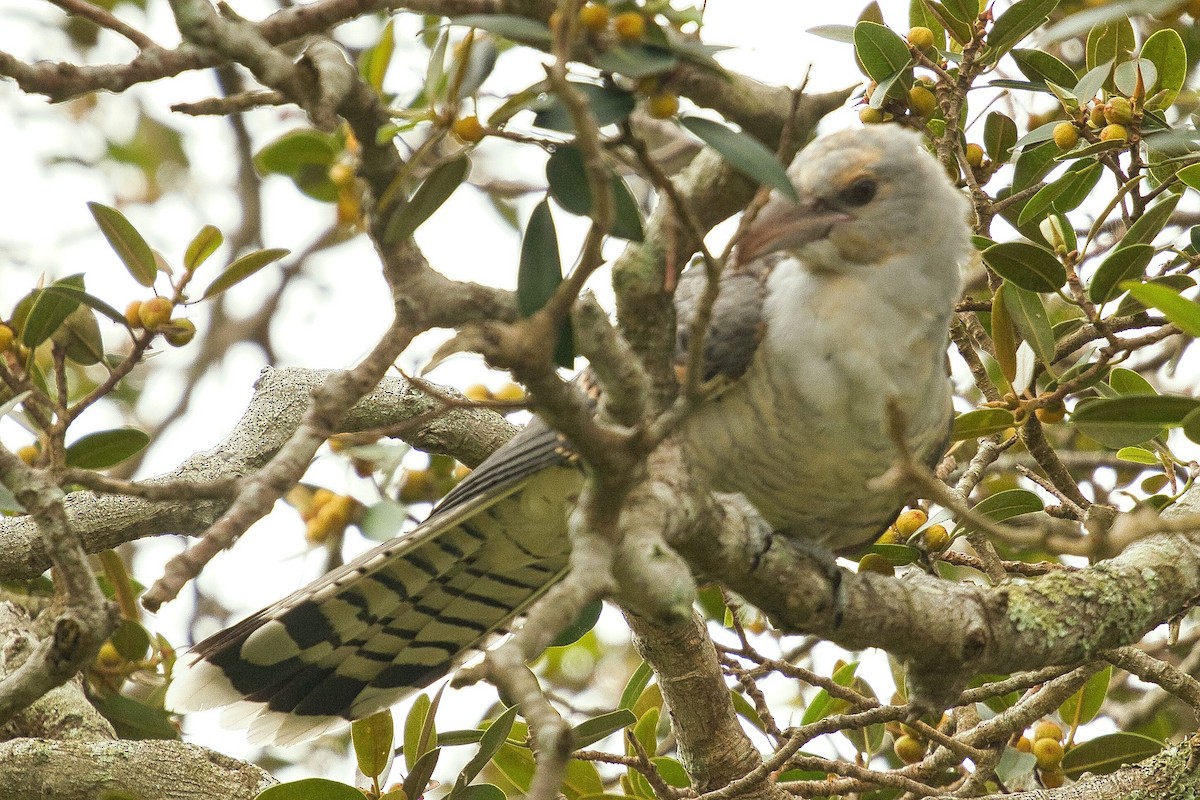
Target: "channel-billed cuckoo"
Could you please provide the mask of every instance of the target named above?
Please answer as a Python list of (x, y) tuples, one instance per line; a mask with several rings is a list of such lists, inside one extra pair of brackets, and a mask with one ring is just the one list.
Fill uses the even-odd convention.
[[(740, 267), (727, 270), (704, 344), (706, 377), (725, 376), (733, 385), (695, 409), (677, 432), (692, 463), (714, 491), (742, 493), (775, 531), (834, 550), (868, 541), (888, 525), (907, 498), (903, 489), (880, 490), (869, 485), (895, 461), (887, 420), (888, 403), (903, 412), (909, 451), (931, 464), (940, 457), (949, 431), (952, 404), (945, 355), (949, 321), (960, 288), (959, 265), (970, 249), (966, 201), (913, 132), (887, 125), (828, 135), (803, 150), (788, 170), (801, 202), (773, 195), (740, 243)], [(379, 710), (443, 676), (526, 609), (567, 571), (569, 547), (565, 521), (583, 479), (564, 439), (537, 419), (468, 475), (418, 528), (381, 545), (240, 623), (202, 642), (181, 658), (167, 696), (167, 707), (179, 711), (230, 705), (223, 722), (250, 725), (251, 738), (289, 743)], [(682, 350), (705, 279), (699, 270), (685, 272), (675, 297)]]

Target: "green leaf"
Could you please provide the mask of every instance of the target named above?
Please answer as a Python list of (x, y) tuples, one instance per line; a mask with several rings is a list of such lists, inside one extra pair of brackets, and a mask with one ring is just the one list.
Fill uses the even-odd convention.
[(1071, 414), (1070, 422), (1087, 436), (1108, 446), (1116, 448), (1140, 444), (1158, 435), (1166, 427), (1180, 426), (1186, 416), (1200, 406), (1200, 400), (1176, 395), (1127, 395), (1118, 397), (1088, 400), (1079, 403)]
[(479, 28), (515, 41), (536, 44), (549, 44), (551, 40), (551, 32), (544, 23), (523, 16), (503, 14), (475, 14), (449, 18), (450, 24)]
[(1118, 395), (1157, 395), (1158, 393), (1152, 385), (1141, 375), (1135, 371), (1119, 367), (1110, 369), (1106, 382)]
[(479, 749), (462, 769), (449, 796), (458, 800), (457, 793), (468, 785), (498, 752), (505, 743), (511, 731), (519, 709), (515, 705), (508, 708), (487, 727), (480, 741)]
[(911, 55), (907, 44), (898, 34), (883, 25), (867, 21), (856, 23), (854, 30), (854, 43), (856, 53), (868, 75), (876, 81), (880, 83), (907, 68), (911, 63)]
[(984, 148), (994, 163), (1004, 163), (1010, 158), (1017, 139), (1017, 125), (1008, 115), (994, 111), (989, 113), (985, 121), (984, 132)]
[(758, 183), (775, 189), (794, 202), (799, 200), (796, 190), (788, 178), (785, 170), (774, 154), (759, 141), (746, 133), (735, 131), (722, 124), (699, 117), (683, 117), (680, 122), (684, 127), (716, 151), (735, 169)]
[(846, 44), (854, 44), (854, 26), (838, 24), (825, 25), (815, 26), (806, 30), (806, 33), (834, 41)]
[(1064, 772), (1074, 780), (1086, 772), (1098, 775), (1108, 774), (1127, 764), (1136, 763), (1160, 752), (1163, 746), (1159, 741), (1140, 734), (1120, 732), (1101, 736), (1078, 745), (1064, 755), (1062, 766)]
[[(995, 522), (1002, 522), (1019, 516), (1042, 511), (1044, 507), (1040, 498), (1031, 491), (1023, 489), (1009, 489), (989, 496), (972, 507), (974, 511)], [(965, 533), (976, 529), (968, 522), (962, 522), (958, 529)]]
[(1130, 279), (1142, 276), (1154, 253), (1154, 247), (1148, 244), (1134, 244), (1114, 251), (1108, 255), (1096, 270), (1088, 286), (1088, 298), (1096, 304), (1108, 302), (1120, 294), (1120, 286)]
[(122, 695), (114, 693), (91, 698), (102, 715), (112, 723), (120, 739), (151, 740), (149, 739), (176, 740), (180, 739), (178, 730), (172, 722), (170, 714), (162, 709)]
[[(1180, 426), (1185, 436), (1191, 441), (1200, 443), (1200, 407), (1186, 415), (1182, 421)], [(1166, 476), (1162, 475), (1163, 480), (1165, 485)]]
[(1015, 168), (1012, 188), (1014, 192), (1022, 190), (1040, 180), (1055, 166), (1054, 159), (1061, 151), (1053, 141), (1047, 140), (1036, 145), (1023, 148), (1015, 163)]
[(599, 715), (579, 724), (572, 729), (572, 744), (575, 749), (583, 749), (604, 739), (616, 732), (630, 726), (637, 722), (637, 717), (626, 708), (621, 708), (615, 711)]
[(1085, 103), (1096, 97), (1104, 86), (1108, 82), (1115, 62), (1110, 60), (1091, 69), (1080, 79), (1073, 89), (1073, 93), (1080, 101)]
[(255, 796), (253, 800), (362, 800), (362, 792), (346, 784), (328, 780), (322, 777), (307, 777), (300, 781), (291, 781), (264, 789)]
[(122, 619), (112, 634), (110, 639), (114, 647), (121, 656), (128, 661), (138, 661), (146, 657), (149, 650), (151, 641), (149, 633), (141, 624), (134, 620), (126, 618)]
[(464, 154), (436, 166), (412, 195), (410, 200), (393, 211), (387, 223), (383, 236), (384, 245), (393, 245), (410, 237), (453, 193), (467, 176), (470, 167), (469, 158)]
[(972, 440), (1004, 431), (1014, 426), (1015, 420), (1012, 412), (1006, 409), (994, 408), (983, 408), (963, 413), (955, 417), (951, 434), (951, 441)]
[(535, 758), (528, 748), (505, 743), (494, 758), (495, 767), (523, 794), (529, 791), (535, 769)]
[(1039, 294), (1022, 289), (1006, 280), (1001, 288), (1006, 307), (1013, 322), (1018, 330), (1042, 363), (1048, 367), (1053, 364), (1055, 352), (1055, 337), (1044, 305)]
[(1182, 297), (1177, 290), (1159, 283), (1138, 283), (1130, 281), (1120, 286), (1145, 305), (1159, 310), (1174, 324), (1190, 336), (1200, 338), (1200, 304)]
[(921, 559), (923, 555), (919, 549), (913, 546), (901, 544), (873, 544), (868, 548), (868, 552), (876, 553), (885, 557), (894, 566), (902, 566), (913, 563)]
[[(1158, 465), (1160, 463), (1158, 457), (1152, 452), (1144, 448), (1133, 446), (1121, 447), (1116, 454), (1116, 458), (1119, 460), (1150, 466)], [(1185, 417), (1185, 423), (1191, 415), (1189, 413), (1189, 417)]]
[(730, 696), (732, 704), (736, 713), (760, 731), (765, 733), (765, 726), (757, 710), (743, 695), (736, 691), (730, 690)]
[(989, 63), (994, 63), (1006, 52), (1049, 19), (1050, 13), (1059, 5), (1059, 0), (1018, 0), (995, 20), (987, 36), (987, 59)]
[(422, 693), (416, 697), (406, 717), (403, 730), (403, 751), (406, 768), (410, 771), (414, 769), (416, 763), (428, 750), (428, 743), (424, 747), (421, 742), (426, 726), (426, 722), (432, 711), (432, 702), (428, 694)]
[[(564, 209), (580, 216), (590, 216), (592, 209), (592, 198), (581, 151), (575, 146), (565, 145), (556, 149), (547, 160), (546, 173), (551, 195)], [(610, 174), (614, 206), (613, 224), (608, 232), (621, 238), (639, 242), (643, 240), (643, 231), (638, 205), (627, 185), (620, 177)]]
[(1135, 59), (1120, 63), (1114, 68), (1113, 79), (1114, 85), (1121, 95), (1132, 96), (1137, 90), (1137, 85), (1140, 78), (1144, 87), (1153, 86), (1157, 81), (1157, 69), (1151, 61), (1144, 59)]
[(184, 268), (189, 272), (193, 272), (209, 258), (223, 242), (223, 236), (220, 230), (212, 225), (205, 225), (196, 235), (187, 246), (183, 259)]
[(425, 794), (440, 756), (440, 747), (435, 747), (422, 755), (405, 778), (402, 785), (406, 798), (418, 798)]
[(1026, 780), (1031, 775), (1036, 764), (1036, 757), (1031, 753), (1022, 752), (1012, 746), (1006, 746), (999, 761), (995, 767), (996, 776), (1006, 785), (1010, 785)]
[(1072, 69), (1053, 55), (1040, 50), (1018, 48), (1011, 51), (1010, 55), (1022, 73), (1032, 81), (1044, 85), (1049, 81), (1063, 87), (1072, 87), (1078, 82), (1078, 77)]
[(1136, 39), (1130, 20), (1124, 17), (1118, 17), (1096, 25), (1088, 33), (1086, 48), (1086, 64), (1089, 70), (1110, 62), (1115, 64), (1129, 59), (1136, 46)]
[(1030, 242), (1001, 242), (984, 250), (982, 256), (987, 265), (1000, 276), (1025, 289), (1035, 292), (1055, 292), (1066, 282), (1066, 269), (1049, 250)]
[[(803, 715), (801, 725), (807, 725), (825, 718), (831, 715), (839, 713), (847, 707), (846, 701), (834, 699), (825, 689), (821, 689), (814, 697)], [(832, 674), (832, 681), (839, 686), (847, 687), (853, 684), (858, 662), (851, 662), (843, 665)]]
[[(548, 201), (543, 200), (534, 209), (526, 228), (522, 243), (517, 282), (517, 298), (519, 311), (525, 317), (531, 316), (543, 307), (553, 295), (557, 287), (562, 281), (562, 271), (556, 232)], [(555, 363), (570, 368), (574, 360), (573, 336), (569, 320), (565, 320), (560, 330), (555, 352)]]
[(1038, 220), (1050, 210), (1060, 213), (1065, 213), (1077, 207), (1084, 200), (1099, 181), (1103, 172), (1103, 167), (1098, 161), (1080, 162), (1070, 168), (1058, 179), (1048, 184), (1037, 192), (1022, 209), (1018, 218), (1018, 226)]
[(635, 79), (663, 74), (676, 68), (679, 63), (679, 57), (669, 50), (645, 44), (638, 43), (617, 45), (593, 57), (595, 66), (603, 70), (620, 74)]
[(1200, 163), (1195, 163), (1187, 166), (1180, 169), (1176, 172), (1175, 177), (1190, 188), (1200, 191)]
[(1082, 688), (1066, 700), (1059, 708), (1059, 716), (1068, 726), (1075, 727), (1088, 723), (1095, 718), (1105, 699), (1114, 668), (1110, 665), (1091, 676)]
[(389, 20), (375, 45), (363, 51), (358, 60), (359, 73), (363, 80), (371, 86), (378, 92), (382, 92), (382, 86), (392, 59), (395, 47), (394, 21)]
[[(637, 105), (634, 93), (617, 88), (579, 81), (571, 81), (572, 87), (584, 96), (588, 106), (600, 127), (617, 124), (627, 119)], [(569, 133), (574, 131), (574, 122), (560, 99), (550, 94), (545, 100), (534, 104), (537, 109), (534, 120), (534, 125), (541, 128)], [(494, 114), (490, 124), (497, 124)]]
[(83, 281), (82, 275), (70, 277), (54, 283), (40, 290), (45, 293), (70, 299), (81, 305), (88, 306), (117, 324), (127, 325), (124, 314), (102, 300), (88, 293), (81, 288)]
[(506, 800), (506, 796), (502, 789), (494, 784), (486, 783), (481, 784), (472, 784), (465, 787), (455, 796), (457, 800)]
[(576, 619), (559, 633), (549, 646), (554, 647), (563, 647), (571, 645), (592, 630), (599, 618), (603, 605), (602, 600), (596, 600), (587, 604)]
[(149, 245), (122, 213), (116, 209), (94, 202), (87, 202), (88, 207), (98, 226), (111, 247), (121, 260), (134, 280), (143, 286), (149, 287), (153, 285), (157, 274), (157, 261)]
[(1188, 69), (1187, 51), (1180, 35), (1174, 28), (1165, 27), (1152, 34), (1143, 44), (1140, 55), (1154, 64), (1158, 73), (1157, 85), (1146, 85), (1146, 94), (1148, 98), (1158, 91), (1166, 93), (1152, 105), (1154, 109), (1165, 109), (1171, 105), (1184, 85)]
[(635, 670), (628, 681), (622, 693), (618, 708), (623, 709), (632, 709), (653, 677), (653, 672), (648, 664), (642, 662)]
[(270, 248), (249, 253), (235, 260), (205, 290), (202, 299), (207, 299), (227, 290), (268, 265), (288, 255), (291, 251), (281, 248)]
[(286, 133), (265, 146), (254, 156), (253, 163), (257, 171), (262, 175), (279, 174), (290, 178), (300, 190), (311, 198), (324, 202), (335, 202), (339, 192), (328, 176), (329, 169), (337, 159), (341, 149), (340, 141), (333, 136), (313, 129), (302, 128)]
[(114, 465), (140, 452), (150, 441), (149, 435), (143, 431), (135, 428), (118, 428), (85, 435), (66, 448), (65, 459), (68, 466), (86, 469), (103, 469)]
[(690, 778), (680, 763), (671, 757), (661, 756), (651, 759), (659, 774), (668, 785), (685, 790), (691, 786)]
[(979, 3), (975, 0), (944, 0), (944, 5), (946, 9), (955, 19), (968, 23), (974, 23), (979, 13)]
[(70, 293), (61, 293), (49, 291), (55, 287), (62, 286), (82, 292), (84, 285), (83, 275), (76, 274), (62, 279), (43, 289), (33, 291), (18, 303), (13, 313), (12, 322), (23, 344), (31, 349), (35, 348), (54, 334), (79, 305), (82, 300)]
[(1174, 194), (1168, 194), (1164, 199), (1146, 209), (1142, 215), (1131, 225), (1118, 246), (1124, 248), (1140, 243), (1150, 243), (1162, 230), (1170, 219), (1172, 213), (1180, 199), (1180, 195)]
[(973, 20), (961, 20), (944, 5), (936, 0), (922, 0), (924, 7), (939, 23), (958, 44), (963, 45), (970, 41), (972, 36)]
[(394, 727), (391, 709), (385, 709), (367, 717), (353, 721), (351, 725), (351, 737), (359, 771), (368, 778), (378, 778), (388, 766), (393, 749)]

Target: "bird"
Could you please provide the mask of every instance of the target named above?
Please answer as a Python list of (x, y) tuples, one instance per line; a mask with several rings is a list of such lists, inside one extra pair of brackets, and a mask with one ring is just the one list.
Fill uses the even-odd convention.
[[(702, 346), (705, 381), (719, 378), (722, 389), (700, 402), (675, 433), (691, 466), (712, 491), (742, 493), (774, 531), (802, 543), (841, 552), (877, 537), (911, 498), (906, 487), (871, 484), (896, 461), (888, 411), (904, 415), (904, 446), (931, 466), (944, 454), (953, 413), (946, 355), (949, 326), (961, 285), (960, 270), (970, 248), (969, 203), (916, 133), (893, 125), (877, 125), (820, 136), (800, 152), (786, 171), (800, 201), (774, 190), (738, 241), (734, 265), (725, 269)], [(570, 548), (565, 523), (584, 478), (578, 458), (565, 438), (536, 417), (460, 482), (418, 527), (365, 553), (263, 610), (197, 644), (176, 662), (165, 706), (179, 712), (227, 706), (221, 724), (249, 728), (249, 740), (291, 744), (389, 707), (444, 676), (506, 629), (567, 571)], [(708, 280), (702, 268), (684, 270), (675, 289), (679, 365), (685, 362), (696, 304)]]

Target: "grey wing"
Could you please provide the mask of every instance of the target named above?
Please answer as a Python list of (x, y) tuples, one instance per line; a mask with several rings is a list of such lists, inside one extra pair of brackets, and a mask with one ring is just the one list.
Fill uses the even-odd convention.
[(345, 719), (357, 719), (391, 705), (450, 672), (565, 574), (570, 551), (565, 520), (583, 478), (557, 435), (537, 419), (472, 472), (421, 526), (368, 552), (262, 611), (196, 645), (189, 664), (182, 658), (168, 693), (168, 707), (185, 711), (233, 704), (226, 724), (250, 724), (252, 739), (289, 743), (314, 735)]
[[(750, 365), (764, 332), (763, 305), (766, 294), (766, 279), (778, 258), (763, 258), (735, 270), (725, 270), (720, 279), (720, 290), (713, 308), (703, 347), (704, 381), (719, 377), (735, 380), (741, 377)], [(692, 326), (707, 284), (707, 276), (702, 266), (695, 265), (682, 272), (675, 294), (676, 324), (676, 365), (681, 368), (686, 366), (692, 335)]]

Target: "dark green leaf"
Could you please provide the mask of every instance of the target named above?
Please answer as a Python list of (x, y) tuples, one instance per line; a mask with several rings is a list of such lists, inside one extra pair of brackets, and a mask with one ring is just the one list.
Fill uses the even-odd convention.
[(504, 744), (511, 731), (519, 708), (514, 705), (506, 710), (487, 728), (480, 741), (479, 749), (463, 768), (456, 780), (455, 786), (449, 796), (457, 799), (455, 792), (465, 788), (496, 754)]
[(599, 618), (603, 605), (602, 601), (596, 600), (589, 603), (572, 623), (558, 633), (550, 646), (555, 647), (568, 646), (577, 641), (594, 627)]
[(1001, 289), (1010, 316), (1017, 329), (1044, 365), (1049, 366), (1054, 363), (1055, 339), (1044, 304), (1038, 294), (1022, 289), (1006, 280)]
[(438, 746), (458, 746), (477, 743), (481, 740), (482, 736), (485, 731), (481, 729), (472, 729), (470, 730), (457, 730), (438, 733), (436, 741)]
[(1034, 146), (1024, 147), (1016, 160), (1012, 187), (1014, 192), (1022, 190), (1042, 179), (1054, 166), (1054, 159), (1061, 151), (1053, 141), (1046, 141)]
[(1048, 184), (1037, 192), (1021, 210), (1018, 220), (1018, 226), (1038, 220), (1051, 210), (1061, 213), (1065, 213), (1075, 208), (1084, 200), (1099, 181), (1103, 172), (1103, 166), (1098, 162), (1080, 162), (1066, 171), (1060, 178)]
[(648, 664), (642, 662), (630, 677), (622, 693), (618, 707), (622, 709), (632, 709), (653, 677), (653, 673)]
[(973, 23), (977, 17), (979, 12), (979, 5), (977, 0), (944, 0), (943, 4), (946, 10), (956, 19), (966, 23)]
[(1070, 418), (1071, 423), (1086, 435), (1108, 446), (1117, 448), (1140, 444), (1159, 434), (1164, 427), (1179, 426), (1187, 415), (1200, 406), (1200, 400), (1175, 395), (1128, 395), (1117, 397), (1084, 401), (1077, 405)]
[(1048, 19), (1050, 14), (1059, 4), (1059, 0), (1018, 0), (995, 20), (987, 37), (989, 62), (993, 63), (1011, 48), (1040, 26)]
[(493, 784), (487, 783), (481, 784), (472, 784), (465, 787), (455, 796), (455, 800), (506, 800), (506, 796), (501, 788)]
[(122, 213), (116, 209), (94, 202), (88, 202), (88, 206), (101, 232), (119, 257), (132, 277), (140, 284), (147, 287), (153, 286), (157, 273), (157, 262), (149, 245)]
[(659, 75), (675, 69), (679, 62), (679, 57), (669, 50), (645, 44), (620, 44), (594, 57), (595, 66), (603, 70), (620, 74), (634, 79)]
[(987, 154), (995, 163), (1004, 163), (1010, 158), (1017, 138), (1017, 127), (1015, 122), (1003, 113), (994, 111), (989, 113), (985, 121), (984, 134), (984, 144)]
[[(532, 316), (547, 303), (562, 280), (562, 271), (556, 232), (548, 201), (544, 200), (534, 208), (523, 238), (517, 284), (518, 308), (523, 316)], [(564, 367), (570, 367), (574, 360), (573, 337), (569, 321), (564, 321), (555, 349), (555, 362)]]
[(497, 768), (507, 779), (513, 783), (522, 794), (529, 790), (535, 769), (535, 758), (528, 748), (505, 743), (493, 759)]
[[(1042, 511), (1044, 506), (1040, 498), (1031, 491), (1023, 489), (1010, 489), (993, 494), (976, 504), (972, 509), (977, 513), (982, 515), (995, 522), (1002, 522), (1019, 516)], [(961, 531), (968, 532), (974, 529), (970, 522), (965, 522), (960, 525)]]
[(1184, 84), (1188, 68), (1187, 51), (1180, 35), (1174, 28), (1164, 27), (1149, 37), (1142, 46), (1140, 56), (1154, 63), (1158, 73), (1157, 84), (1145, 86), (1147, 97), (1152, 96), (1156, 91), (1164, 92), (1163, 96), (1152, 105), (1156, 109), (1165, 109), (1171, 105)]
[(432, 170), (407, 203), (400, 206), (391, 214), (384, 232), (383, 239), (385, 245), (395, 244), (408, 238), (450, 197), (467, 176), (470, 165), (468, 157), (464, 154), (438, 165)]
[[(1191, 441), (1200, 443), (1200, 407), (1186, 415), (1182, 421), (1180, 426), (1185, 436)], [(1165, 479), (1166, 476), (1161, 476)]]
[(143, 431), (135, 428), (118, 428), (85, 435), (67, 447), (65, 457), (67, 465), (84, 469), (103, 469), (114, 465), (140, 452), (150, 442), (150, 436)]
[(1117, 63), (1129, 59), (1136, 46), (1136, 39), (1130, 20), (1124, 17), (1118, 17), (1094, 26), (1088, 34), (1086, 46), (1086, 64), (1089, 70), (1106, 63)]
[(1063, 771), (1074, 780), (1086, 772), (1098, 775), (1108, 774), (1127, 764), (1136, 763), (1156, 754), (1164, 747), (1161, 742), (1139, 734), (1120, 732), (1101, 736), (1078, 745), (1065, 754), (1062, 765)]
[(312, 129), (298, 129), (285, 134), (264, 147), (255, 155), (253, 162), (256, 169), (261, 175), (278, 174), (290, 177), (300, 190), (314, 199), (324, 202), (334, 202), (337, 198), (337, 188), (328, 177), (329, 169), (337, 159), (342, 144), (334, 136)]
[(983, 408), (960, 414), (954, 420), (951, 438), (954, 441), (971, 440), (997, 433), (1002, 432), (1014, 426), (1015, 422), (1012, 412), (1006, 409), (994, 408)]
[(719, 153), (733, 168), (761, 184), (774, 188), (790, 199), (798, 202), (798, 196), (783, 167), (774, 154), (756, 139), (746, 133), (735, 131), (722, 124), (698, 117), (685, 117), (680, 120), (684, 127)]
[(621, 708), (615, 711), (599, 715), (575, 726), (572, 730), (572, 746), (577, 749), (583, 749), (604, 739), (610, 735), (635, 723), (637, 719), (635, 715), (626, 708)]
[(1087, 723), (1095, 718), (1105, 699), (1114, 668), (1110, 665), (1091, 676), (1082, 688), (1066, 700), (1059, 708), (1059, 717), (1073, 728)]
[(736, 691), (730, 690), (730, 696), (732, 704), (736, 713), (760, 731), (765, 733), (765, 726), (760, 716), (755, 708), (743, 695)]
[(864, 21), (855, 25), (854, 32), (854, 43), (857, 55), (869, 76), (879, 83), (899, 73), (911, 64), (911, 56), (908, 46), (900, 36), (885, 26), (874, 22)]
[(93, 698), (93, 702), (102, 715), (112, 723), (120, 739), (148, 740), (152, 739), (173, 740), (179, 739), (179, 732), (171, 721), (171, 715), (162, 709), (151, 706), (123, 695), (114, 693)]
[[(622, 122), (633, 112), (637, 99), (633, 93), (613, 87), (603, 86), (588, 82), (574, 81), (571, 86), (583, 95), (598, 125), (602, 127)], [(534, 119), (534, 126), (568, 133), (574, 131), (574, 123), (570, 115), (557, 97), (550, 94), (545, 100), (534, 104), (538, 109)], [(494, 113), (490, 121), (493, 125), (497, 124), (497, 115)]]
[(1126, 247), (1122, 247), (1110, 253), (1098, 267), (1088, 287), (1088, 298), (1095, 303), (1106, 303), (1120, 294), (1120, 287), (1124, 281), (1142, 276), (1154, 253), (1154, 248), (1148, 244), (1136, 244)]
[(223, 242), (223, 235), (219, 229), (211, 225), (205, 225), (196, 235), (188, 245), (185, 252), (183, 263), (186, 270), (191, 272), (195, 270), (208, 259)]
[(668, 785), (685, 790), (691, 786), (690, 778), (680, 763), (674, 759), (666, 756), (660, 756), (651, 759), (659, 774)]
[(49, 292), (52, 287), (62, 286), (82, 292), (84, 284), (83, 275), (73, 275), (55, 282), (49, 287), (32, 292), (19, 302), (14, 310), (12, 321), (23, 344), (31, 349), (36, 347), (51, 337), (80, 304), (80, 299), (69, 292)]
[(247, 278), (268, 265), (288, 255), (290, 251), (282, 248), (270, 248), (249, 253), (237, 259), (227, 267), (225, 271), (208, 286), (203, 294), (202, 299), (210, 298), (228, 289)]
[(1168, 194), (1164, 199), (1146, 209), (1142, 215), (1131, 225), (1118, 246), (1124, 248), (1140, 243), (1150, 243), (1162, 230), (1170, 219), (1172, 213), (1180, 199), (1180, 195), (1174, 194)]
[(1120, 287), (1127, 290), (1138, 300), (1147, 306), (1159, 309), (1174, 324), (1190, 336), (1200, 338), (1200, 304), (1182, 297), (1177, 290), (1160, 283), (1144, 283), (1126, 282)]
[(405, 778), (402, 785), (406, 798), (418, 798), (425, 794), (440, 756), (440, 747), (435, 747), (422, 755)]
[(1054, 292), (1066, 282), (1066, 269), (1048, 249), (1026, 242), (1005, 242), (990, 247), (982, 253), (983, 260), (1000, 276), (1025, 289), (1035, 292)]
[(1032, 81), (1045, 85), (1047, 81), (1066, 87), (1074, 87), (1079, 78), (1070, 67), (1054, 56), (1041, 50), (1027, 49), (1013, 49), (1010, 54), (1023, 74)]
[(1179, 169), (1176, 173), (1176, 178), (1189, 187), (1200, 192), (1200, 163), (1196, 163)]
[(378, 778), (388, 766), (393, 749), (394, 726), (391, 710), (386, 708), (367, 717), (351, 722), (351, 737), (359, 771), (368, 778)]
[(923, 556), (922, 552), (917, 547), (901, 544), (873, 544), (868, 548), (868, 552), (876, 553), (885, 557), (894, 566), (902, 566), (916, 562)]
[(121, 656), (128, 661), (134, 662), (145, 658), (149, 650), (151, 641), (148, 632), (141, 624), (134, 620), (125, 618), (120, 621), (110, 638), (114, 647)]
[[(547, 160), (546, 173), (551, 195), (566, 210), (581, 216), (589, 216), (592, 211), (592, 198), (581, 152), (576, 146), (565, 145), (556, 149)], [(623, 180), (615, 175), (610, 175), (614, 205), (613, 223), (609, 233), (632, 241), (643, 241), (643, 232), (640, 215), (636, 200)]]
[(922, 0), (925, 9), (930, 13), (958, 44), (962, 45), (970, 41), (972, 34), (973, 20), (962, 20), (949, 11), (946, 6), (935, 0)]
[(551, 40), (551, 32), (544, 23), (523, 16), (502, 14), (476, 14), (450, 18), (450, 24), (479, 28), (515, 41), (537, 44), (549, 44)]
[(52, 284), (40, 291), (48, 294), (64, 297), (91, 308), (117, 324), (127, 325), (124, 314), (102, 300), (88, 293), (82, 289), (82, 276), (75, 276), (79, 279), (69, 278)]
[(254, 800), (363, 800), (363, 793), (352, 786), (323, 778), (309, 778), (271, 786), (257, 795)]

